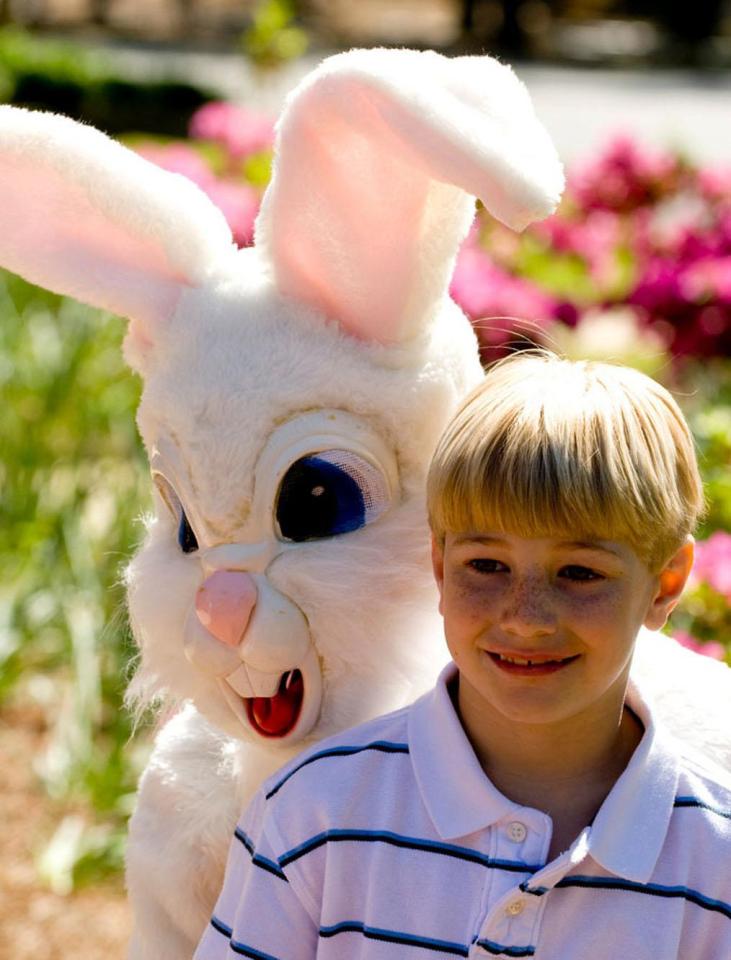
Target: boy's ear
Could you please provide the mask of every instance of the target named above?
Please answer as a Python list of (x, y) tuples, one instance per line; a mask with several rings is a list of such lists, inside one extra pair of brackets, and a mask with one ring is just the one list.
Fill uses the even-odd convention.
[(644, 625), (650, 629), (657, 630), (663, 627), (679, 599), (685, 586), (693, 564), (694, 552), (694, 539), (690, 536), (687, 542), (670, 558), (658, 575), (658, 587), (649, 609)]
[(431, 535), (431, 550), (432, 566), (435, 579), (439, 592), (439, 611), (443, 616), (443, 591), (444, 569), (444, 549), (443, 542), (440, 542), (433, 532)]

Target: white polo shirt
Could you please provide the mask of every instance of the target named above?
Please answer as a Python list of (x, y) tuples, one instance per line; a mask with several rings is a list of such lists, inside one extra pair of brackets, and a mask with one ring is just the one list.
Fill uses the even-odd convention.
[(194, 960), (219, 960), (239, 956), (263, 960), (425, 960), (460, 957), (532, 957), (539, 960), (725, 960), (731, 959), (731, 780), (684, 757), (653, 723), (651, 710), (634, 687), (627, 700), (646, 728), (641, 742), (592, 823), (561, 856), (546, 864), (552, 826), (550, 818), (538, 810), (518, 805), (500, 794), (483, 772), (458, 719), (446, 686), (457, 670), (453, 665), (444, 670), (435, 689), (409, 707), (338, 735), (299, 756), (264, 785), (235, 831), (222, 893)]

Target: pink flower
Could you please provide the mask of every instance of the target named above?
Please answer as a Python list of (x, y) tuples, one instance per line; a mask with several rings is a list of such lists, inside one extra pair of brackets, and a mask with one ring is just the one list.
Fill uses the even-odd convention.
[(497, 267), (480, 248), (466, 246), (460, 253), (452, 280), (451, 295), (475, 323), (478, 335), (483, 344), (499, 344), (504, 342), (516, 328), (529, 333), (534, 326), (540, 334), (547, 325), (546, 321), (552, 317), (558, 305), (556, 300), (526, 280), (512, 275)]
[(719, 660), (724, 660), (726, 655), (724, 647), (719, 642), (707, 642), (703, 643), (697, 640), (689, 634), (682, 631), (677, 631), (672, 635), (674, 639), (683, 646), (697, 653)]
[(206, 187), (206, 192), (210, 198), (223, 213), (234, 235), (234, 239), (238, 246), (249, 246), (253, 241), (254, 223), (259, 207), (259, 196), (252, 188), (244, 184), (220, 179), (214, 180)]
[(210, 140), (220, 143), (233, 159), (242, 159), (248, 156), (271, 148), (274, 140), (274, 124), (270, 117), (256, 113), (244, 107), (221, 101), (206, 103), (192, 116), (189, 127), (189, 134), (192, 138)]
[(731, 534), (720, 530), (715, 532), (705, 541), (701, 541), (696, 544), (693, 573), (696, 578), (706, 582), (715, 590), (731, 602)]
[(703, 193), (711, 199), (727, 199), (731, 198), (731, 166), (725, 166), (711, 167), (700, 171), (698, 175), (699, 185)]
[(183, 143), (175, 143), (163, 145), (148, 143), (135, 148), (137, 153), (151, 162), (171, 172), (181, 174), (187, 177), (199, 186), (205, 189), (214, 178), (213, 173), (196, 150)]
[(708, 300), (715, 300), (727, 304), (731, 304), (731, 256), (712, 258), (700, 260), (689, 267), (684, 273), (682, 280), (682, 287), (687, 298), (700, 302)]
[(254, 222), (258, 212), (260, 200), (256, 191), (248, 185), (236, 181), (217, 178), (195, 150), (183, 144), (174, 143), (162, 146), (148, 144), (137, 148), (137, 152), (147, 159), (168, 171), (186, 176), (200, 187), (223, 213), (231, 229), (236, 243), (240, 246), (246, 246), (252, 244)]
[(677, 158), (669, 153), (649, 150), (637, 144), (630, 136), (620, 135), (615, 138), (598, 158), (573, 170), (568, 180), (568, 193), (583, 210), (597, 208), (629, 212), (652, 202), (676, 189), (682, 168)]

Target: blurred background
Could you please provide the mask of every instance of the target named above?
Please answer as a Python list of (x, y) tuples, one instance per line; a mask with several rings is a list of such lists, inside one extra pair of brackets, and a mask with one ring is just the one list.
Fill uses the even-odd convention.
[[(0, 100), (69, 114), (102, 128), (155, 162), (192, 178), (223, 209), (241, 246), (251, 242), (253, 222), (270, 169), (273, 122), (285, 94), (324, 54), (359, 44), (433, 47), (450, 54), (488, 52), (514, 63), (568, 167), (567, 195), (555, 216), (518, 237), (480, 213), (457, 263), (452, 293), (475, 323), (486, 363), (529, 342), (545, 343), (576, 357), (606, 357), (635, 364), (674, 390), (694, 429), (710, 502), (691, 587), (667, 630), (676, 640), (719, 660), (731, 657), (731, 5), (728, 0), (697, 0), (692, 4), (598, 0), (169, 0), (0, 0)], [(149, 481), (132, 417), (140, 386), (121, 361), (122, 322), (0, 273), (0, 380), (3, 404), (0, 454), (2, 536), (0, 552), (0, 960), (123, 958), (129, 922), (121, 881), (125, 825), (153, 730), (152, 721), (134, 734), (121, 700), (134, 654), (120, 584), (125, 563), (143, 534), (140, 518), (149, 508)]]

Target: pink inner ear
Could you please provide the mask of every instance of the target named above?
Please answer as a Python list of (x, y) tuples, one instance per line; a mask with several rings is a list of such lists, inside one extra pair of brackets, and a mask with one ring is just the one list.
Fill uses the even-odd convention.
[[(384, 99), (377, 91), (364, 92), (354, 88), (351, 106), (358, 116), (357, 126), (347, 110), (315, 101), (304, 104), (283, 128), (277, 168), (257, 228), (257, 239), (270, 249), (279, 288), (286, 295), (315, 307), (358, 338), (385, 343), (397, 342), (415, 333), (437, 296), (446, 288), (450, 263), (441, 253), (442, 242), (456, 247), (463, 232), (464, 202), (471, 208), (472, 202), (451, 186), (434, 182), (421, 156), (389, 128), (376, 101)], [(445, 195), (455, 202), (445, 208)]]
[(114, 222), (94, 207), (85, 190), (60, 174), (49, 165), (27, 165), (21, 158), (0, 156), (0, 174), (3, 226), (0, 236), (0, 260), (5, 266), (34, 283), (145, 323), (169, 314), (179, 295), (182, 278), (176, 276), (163, 247), (152, 231), (135, 233)]
[[(414, 248), (406, 240), (396, 248), (384, 231), (383, 205), (391, 207), (392, 215), (387, 221), (390, 231), (405, 232), (418, 223), (425, 185), (421, 177), (405, 179), (392, 144), (389, 176), (377, 160), (368, 141), (358, 144), (358, 136), (348, 121), (335, 114), (324, 112), (316, 118), (303, 118), (291, 135), (298, 138), (297, 154), (306, 154), (307, 163), (299, 164), (296, 176), (284, 150), (272, 213), (277, 226), (272, 235), (272, 250), (282, 293), (308, 303), (337, 321), (352, 334), (366, 339), (391, 340), (395, 319), (402, 312), (406, 293), (405, 274), (413, 269)], [(363, 197), (378, 198), (364, 205)], [(340, 153), (346, 152), (348, 160), (343, 164)]]
[[(300, 172), (300, 182), (284, 173), (278, 202), (293, 211), (302, 206), (302, 196), (309, 198), (308, 208), (299, 210), (301, 216), (283, 217), (282, 228), (274, 237), (276, 255), (285, 294), (309, 301), (356, 336), (387, 342), (398, 337), (398, 319), (403, 313), (410, 286), (406, 279), (416, 270), (417, 245), (413, 241), (414, 232), (418, 232), (428, 184), (422, 172), (405, 165), (402, 147), (385, 130), (380, 132), (381, 157), (375, 156), (371, 144), (338, 115), (327, 114), (316, 123), (301, 123), (300, 142), (310, 161)], [(347, 152), (348, 162), (343, 163), (335, 144)]]

